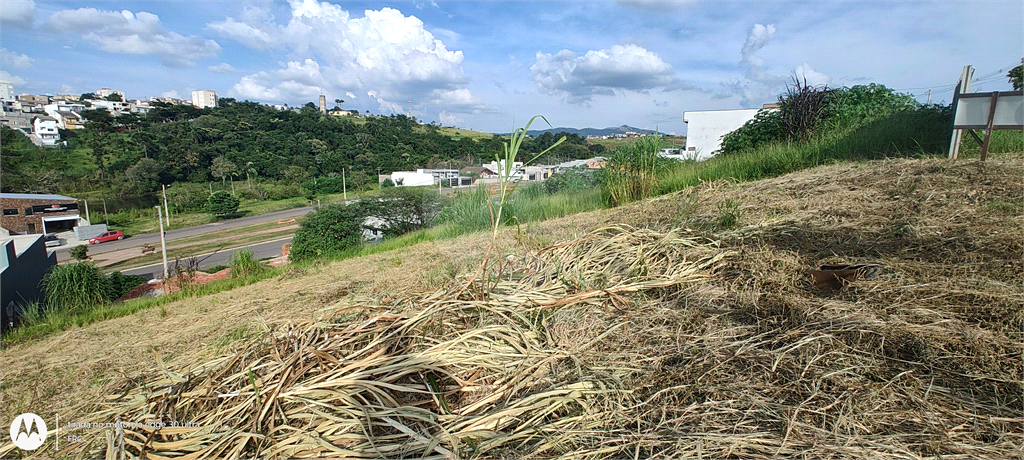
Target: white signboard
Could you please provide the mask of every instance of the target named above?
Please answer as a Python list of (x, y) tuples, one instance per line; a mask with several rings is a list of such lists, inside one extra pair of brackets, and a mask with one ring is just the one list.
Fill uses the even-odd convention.
[(989, 125), (989, 115), (992, 114), (992, 129), (1024, 129), (1024, 96), (1018, 92), (1005, 93), (1001, 93), (996, 100), (995, 112), (992, 113), (992, 107), (993, 93), (975, 93), (962, 95), (958, 98), (954, 118), (954, 129), (987, 129)]

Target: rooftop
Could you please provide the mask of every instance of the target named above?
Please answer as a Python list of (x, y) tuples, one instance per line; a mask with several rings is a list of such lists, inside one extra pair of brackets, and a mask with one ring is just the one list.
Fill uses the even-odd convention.
[(0, 193), (0, 199), (26, 199), (49, 200), (69, 200), (78, 201), (75, 198), (53, 194), (35, 194), (13, 193)]

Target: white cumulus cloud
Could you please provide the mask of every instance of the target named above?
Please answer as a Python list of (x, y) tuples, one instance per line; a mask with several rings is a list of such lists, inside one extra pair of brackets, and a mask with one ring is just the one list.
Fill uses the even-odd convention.
[(0, 48), (0, 67), (10, 68), (8, 67), (23, 68), (34, 66), (34, 60), (26, 55), (13, 52), (10, 51), (5, 48)]
[(99, 10), (94, 8), (80, 8), (76, 10), (61, 10), (51, 15), (48, 19), (46, 25), (51, 31), (72, 33), (96, 44), (104, 51), (120, 54), (156, 55), (164, 65), (175, 67), (194, 66), (194, 59), (216, 56), (222, 48), (215, 42), (195, 35), (186, 37), (166, 30), (157, 15), (145, 12), (132, 13), (126, 10), (120, 12)]
[(31, 0), (4, 0), (0, 6), (0, 25), (18, 29), (28, 29), (32, 27), (35, 16), (35, 3)]
[(833, 79), (830, 76), (816, 71), (808, 63), (804, 63), (794, 68), (794, 76), (802, 82), (806, 82), (807, 85), (814, 86), (822, 86), (829, 85)]
[(455, 101), (462, 105), (447, 110), (486, 110), (485, 105), (454, 91), (467, 91), (468, 80), (461, 66), (464, 57), (461, 51), (449, 50), (443, 42), (425, 29), (423, 22), (414, 16), (406, 16), (396, 9), (365, 10), (362, 17), (355, 17), (337, 5), (311, 0), (292, 0), (291, 16), (286, 23), (276, 23), (267, 11), (251, 8), (239, 18), (230, 17), (208, 24), (209, 29), (253, 49), (262, 50), (282, 48), (290, 52), (289, 57), (301, 59), (304, 70), (309, 62), (317, 63), (316, 74), (296, 72), (293, 66), (300, 61), (291, 60), (280, 69), (245, 76), (231, 89), (237, 97), (288, 103), (290, 97), (312, 98), (319, 91), (335, 95), (373, 92), (383, 111), (402, 106), (412, 99), (419, 104)]
[(208, 67), (208, 71), (209, 70), (216, 73), (233, 73), (237, 70), (231, 65), (227, 63), (223, 63)]
[(609, 49), (599, 50), (591, 50), (581, 56), (569, 50), (564, 49), (555, 54), (537, 53), (535, 63), (530, 67), (532, 80), (542, 89), (550, 93), (566, 93), (569, 101), (575, 103), (588, 102), (596, 95), (611, 95), (618, 91), (629, 91), (642, 92), (654, 89), (672, 90), (688, 87), (675, 77), (673, 68), (655, 53), (636, 45), (615, 45)]
[(8, 82), (16, 86), (27, 84), (27, 80), (11, 74), (5, 71), (0, 71), (0, 81)]
[(807, 83), (812, 86), (826, 85), (832, 81), (831, 77), (815, 70), (807, 63), (803, 63), (792, 70), (790, 76), (776, 75), (767, 70), (768, 64), (759, 54), (771, 41), (777, 31), (773, 24), (764, 25), (755, 23), (749, 32), (740, 53), (739, 69), (744, 72), (742, 80), (724, 84), (731, 93), (741, 96), (740, 104), (745, 107), (758, 107), (762, 104), (774, 100), (777, 96), (785, 91), (786, 85), (794, 77), (799, 79), (802, 84), (805, 78)]

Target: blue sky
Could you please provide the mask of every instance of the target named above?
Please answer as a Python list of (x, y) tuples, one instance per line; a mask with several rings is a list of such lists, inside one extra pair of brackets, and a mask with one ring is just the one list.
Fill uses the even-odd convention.
[(424, 121), (490, 132), (504, 132), (540, 113), (556, 126), (583, 128), (627, 125), (683, 134), (683, 111), (745, 108), (773, 102), (794, 75), (834, 87), (876, 82), (925, 100), (930, 88), (932, 102), (948, 102), (964, 64), (976, 67), (974, 90), (1010, 90), (1004, 74), (1024, 57), (1024, 2), (704, 2), (700, 1), (508, 2), (323, 2), (299, 0), (289, 2), (193, 1), (152, 2), (3, 0), (0, 10), (0, 80), (12, 81), (18, 93), (82, 94), (104, 87), (123, 90), (130, 99), (158, 96), (190, 97), (192, 90), (213, 89), (222, 97), (298, 106), (326, 93), (328, 101), (344, 100), (343, 108), (387, 114), (408, 112)]

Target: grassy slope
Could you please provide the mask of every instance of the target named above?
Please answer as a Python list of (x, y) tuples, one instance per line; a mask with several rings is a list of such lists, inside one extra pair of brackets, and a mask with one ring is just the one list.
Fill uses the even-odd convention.
[[(610, 334), (599, 349), (633, 349), (634, 372), (624, 383), (636, 385), (635, 395), (657, 403), (669, 425), (639, 414), (628, 422), (647, 435), (608, 453), (615, 456), (632, 455), (634, 447), (646, 457), (666, 449), (673, 458), (692, 454), (679, 439), (680, 433), (703, 434), (705, 453), (726, 453), (721, 433), (755, 433), (767, 450), (816, 448), (814, 457), (854, 449), (861, 455), (961, 453), (1010, 457), (1021, 443), (1020, 332), (1022, 189), (1022, 155), (1002, 155), (983, 165), (973, 161), (911, 160), (832, 165), (747, 184), (718, 181), (617, 209), (591, 212), (506, 231), (500, 247), (523, 256), (610, 223), (664, 230), (682, 227), (717, 240), (736, 254), (714, 277), (675, 296), (672, 304), (645, 311), (640, 297), (560, 320), (563, 340), (590, 340), (595, 332), (625, 320), (628, 333)], [(487, 248), (487, 236), (481, 233), (309, 268), (292, 268), (280, 277), (200, 298), (186, 300), (4, 348), (2, 355), (2, 421), (20, 412), (60, 413), (63, 421), (86, 415), (79, 403), (113, 393), (123, 377), (137, 377), (160, 358), (171, 369), (182, 369), (230, 351), (272, 323), (312, 321), (359, 298), (391, 308), (401, 308), (400, 298), (451, 286), (476, 269)], [(872, 262), (886, 265), (883, 276), (835, 293), (814, 291), (801, 271), (828, 262)], [(974, 422), (969, 413), (1001, 417), (950, 437), (946, 428)], [(619, 356), (591, 352), (581, 358), (586, 366), (619, 365)], [(935, 417), (907, 425), (900, 419), (903, 409), (912, 406)], [(766, 405), (741, 403), (752, 389), (770, 391)], [(757, 445), (744, 441), (729, 456), (765, 454)], [(948, 402), (962, 403), (966, 391), (976, 395), (978, 405), (959, 409)], [(850, 446), (849, 432), (881, 436)], [(735, 214), (737, 227), (721, 228), (723, 214)], [(1003, 391), (1003, 401), (992, 406), (991, 391)], [(691, 409), (716, 415), (710, 419), (693, 418)], [(832, 357), (820, 355), (822, 347), (843, 353)], [(745, 422), (735, 418), (747, 411), (754, 418)], [(824, 376), (841, 371), (842, 382)], [(789, 420), (798, 411), (804, 418)]]

